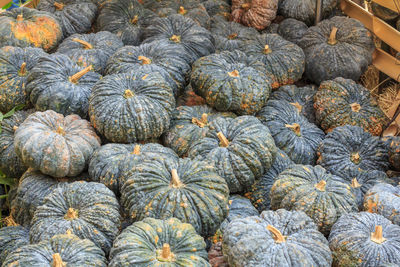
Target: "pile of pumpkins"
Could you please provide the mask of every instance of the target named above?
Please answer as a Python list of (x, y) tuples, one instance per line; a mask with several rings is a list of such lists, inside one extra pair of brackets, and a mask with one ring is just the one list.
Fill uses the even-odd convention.
[(357, 82), (371, 63), (374, 46), (372, 36), (359, 21), (346, 17), (338, 11), (336, 0), (325, 0), (323, 10), (324, 20), (313, 27), (315, 0), (182, 0), (41, 0), (36, 9), (18, 8), (0, 14), (0, 110), (3, 114), (13, 110), (14, 114), (1, 120), (0, 147), (0, 170), (9, 177), (19, 178), (18, 186), (9, 193), (10, 213), (0, 231), (0, 266), (17, 266), (322, 266), (399, 266), (400, 262), (400, 189), (397, 179), (386, 174), (389, 169), (400, 170), (400, 138), (379, 138), (389, 120), (366, 89)]

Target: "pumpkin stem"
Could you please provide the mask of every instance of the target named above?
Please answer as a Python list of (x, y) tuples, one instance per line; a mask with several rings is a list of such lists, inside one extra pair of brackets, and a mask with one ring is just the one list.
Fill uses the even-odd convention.
[(319, 183), (315, 184), (315, 188), (318, 190), (323, 192), (324, 190), (325, 192), (326, 182), (327, 181), (321, 180)]
[(239, 77), (239, 71), (237, 70), (233, 70), (232, 72), (228, 72), (228, 75), (231, 77)]
[(86, 74), (92, 70), (93, 68), (92, 65), (89, 66), (82, 70), (69, 77), (70, 82), (75, 83), (77, 83), (79, 80), (81, 78)]
[(181, 36), (176, 35), (172, 35), (170, 38), (170, 40), (176, 43), (180, 43), (181, 41)]
[(282, 235), (282, 234), (278, 229), (271, 225), (268, 225), (267, 228), (272, 234), (273, 236), (274, 241), (275, 239), (275, 243), (282, 243), (286, 241), (285, 238), (286, 237)]
[(301, 136), (301, 129), (299, 124), (295, 123), (291, 124), (292, 125), (288, 124), (285, 124), (285, 128), (286, 127), (292, 130), (297, 136)]
[(228, 39), (232, 40), (236, 38), (238, 35), (237, 33), (233, 33), (233, 34), (228, 35)]
[(6, 217), (5, 217), (3, 221), (4, 223), (7, 227), (12, 226), (18, 226), (20, 225), (16, 223), (11, 215)]
[(26, 74), (26, 64), (27, 66), (26, 62), (23, 62), (21, 65), (19, 72), (18, 72), (20, 76), (25, 76)]
[(13, 128), (14, 133), (19, 127), (15, 125), (14, 124)]
[(241, 8), (247, 10), (251, 8), (251, 4), (249, 3), (245, 3), (241, 5)]
[(55, 2), (54, 1), (54, 6), (56, 9), (56, 10), (60, 11), (58, 10), (63, 10), (63, 9), (65, 5), (61, 3)]
[(172, 186), (174, 188), (179, 188), (183, 186), (183, 183), (181, 182), (176, 169), (172, 169), (171, 171), (172, 177), (170, 186)]
[(361, 183), (360, 185), (356, 178), (353, 178), (351, 182), (351, 187), (354, 188), (360, 188), (361, 187)]
[(192, 123), (195, 124), (201, 128), (205, 127), (207, 125), (208, 121), (208, 115), (205, 113), (203, 113), (200, 120), (198, 119), (193, 117), (192, 119)]
[(67, 231), (66, 229), (66, 235), (72, 235), (73, 233), (72, 229), (68, 229)]
[(151, 62), (152, 61), (148, 58), (144, 56), (138, 56), (138, 61), (139, 59), (142, 63), (142, 65), (150, 64)]
[(73, 38), (72, 41), (77, 42), (83, 45), (84, 47), (85, 45), (85, 49), (93, 49), (93, 46), (89, 43), (83, 40), (77, 38)]
[(135, 15), (131, 20), (130, 22), (132, 22), (130, 23), (136, 25), (138, 21), (138, 15)]
[(140, 145), (135, 145), (134, 149), (133, 154), (138, 155), (140, 155)]
[(73, 220), (78, 218), (78, 211), (72, 208), (69, 208), (67, 211), (67, 212), (64, 217), (67, 220)]
[(186, 11), (185, 8), (182, 6), (180, 6), (178, 12), (179, 14), (184, 15), (187, 13), (187, 9)]
[(56, 128), (56, 133), (61, 135), (64, 136), (65, 134), (65, 132), (62, 126), (58, 126), (57, 130)]
[(328, 44), (333, 45), (337, 44), (336, 36), (338, 29), (339, 28), (333, 27), (330, 34), (328, 41)]
[(20, 14), (18, 15), (17, 16), (16, 21), (18, 21), (19, 22), (24, 20), (23, 17), (23, 16), (24, 15)]
[(217, 135), (220, 141), (220, 146), (224, 147), (228, 147), (229, 146), (229, 142), (227, 138), (226, 138), (222, 132), (218, 132)]
[(62, 260), (62, 259), (59, 253), (56, 253), (52, 255), (53, 259), (52, 267), (65, 267), (66, 265)]
[(375, 232), (371, 233), (371, 238), (370, 236), (371, 241), (376, 242), (374, 243), (380, 244), (384, 243), (386, 240), (387, 239), (383, 237), (382, 227), (381, 225), (377, 225), (376, 227), (375, 225)]
[(208, 114), (207, 113), (203, 113), (201, 117), (201, 121), (205, 124), (209, 123), (208, 122)]
[(264, 54), (268, 54), (272, 52), (271, 47), (270, 49), (269, 45), (265, 45), (263, 51)]
[(352, 153), (351, 156), (351, 161), (355, 164), (359, 164), (361, 159), (360, 156), (358, 152), (354, 153)]
[(161, 251), (161, 255), (158, 258), (158, 260), (163, 261), (168, 261), (170, 262), (174, 260), (174, 255), (171, 251), (170, 246), (168, 243), (164, 243)]
[(133, 97), (135, 95), (130, 89), (126, 89), (128, 90), (125, 90), (124, 94), (124, 98), (128, 99), (129, 98)]
[(350, 104), (350, 106), (353, 112), (359, 112), (361, 108), (361, 105), (357, 103), (354, 103)]
[(302, 110), (303, 106), (301, 105), (297, 102), (291, 102), (290, 104), (295, 107), (298, 111), (300, 113)]

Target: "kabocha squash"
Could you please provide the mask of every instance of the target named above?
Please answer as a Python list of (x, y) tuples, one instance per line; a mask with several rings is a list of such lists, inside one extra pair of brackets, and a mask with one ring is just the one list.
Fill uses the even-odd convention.
[(229, 225), (224, 235), (223, 244), (223, 252), (230, 266), (243, 266), (266, 267), (280, 266), (280, 267), (303, 266), (319, 266), (327, 267), (331, 266), (332, 258), (327, 239), (318, 231), (316, 225), (307, 215), (302, 212), (281, 209), (276, 211), (263, 211), (260, 216), (254, 216), (233, 220)]
[(287, 18), (280, 23), (278, 29), (278, 34), (288, 41), (293, 43), (298, 44), (300, 40), (308, 29), (308, 27), (304, 22), (291, 18)]
[(340, 77), (354, 80), (358, 80), (372, 61), (372, 53), (374, 49), (374, 44), (371, 35), (360, 21), (342, 16), (337, 16), (330, 19), (325, 20), (312, 27), (310, 27), (299, 42), (299, 46), (303, 49), (306, 57), (306, 64), (305, 75), (313, 82), (319, 84), (324, 81)]
[(324, 139), (325, 136), (322, 130), (315, 125), (309, 122), (306, 117), (300, 114), (297, 108), (288, 102), (279, 100), (270, 100), (260, 111), (257, 116), (270, 130), (275, 142), (276, 146), (282, 150), (297, 164), (314, 164), (316, 160), (316, 151), (320, 142)]
[(77, 115), (64, 116), (53, 111), (49, 110), (44, 112), (36, 112), (30, 115), (19, 127), (15, 133), (14, 144), (16, 153), (21, 159), (24, 164), (43, 173), (54, 177), (75, 176), (81, 173), (87, 166), (91, 155), (96, 148), (100, 147), (100, 140), (91, 126), (88, 121), (80, 119)]
[[(371, 10), (374, 15), (386, 21), (388, 21), (395, 20), (399, 15), (399, 13), (391, 10), (376, 3), (371, 3)], [(396, 3), (395, 5), (397, 5)]]
[(28, 244), (29, 244), (29, 231), (27, 228), (17, 225), (9, 225), (11, 226), (4, 227), (0, 229), (0, 265), (2, 264), (8, 255), (12, 253), (19, 248)]
[(39, 111), (53, 110), (64, 115), (76, 114), (83, 118), (87, 118), (88, 114), (89, 98), (92, 88), (101, 77), (100, 74), (93, 72), (93, 68), (91, 65), (85, 68), (80, 66), (67, 56), (59, 53), (40, 58), (37, 64), (31, 71), (28, 78), (28, 82), (26, 86), (26, 91), (30, 96), (30, 100), (36, 109)]
[(206, 8), (207, 12), (211, 18), (219, 17), (220, 18), (224, 20), (230, 20), (231, 14), (230, 16), (231, 8), (231, 7), (228, 1), (220, 0), (208, 0), (204, 2), (202, 2), (202, 3), (205, 8)]
[(204, 98), (209, 105), (220, 111), (231, 111), (243, 115), (247, 114), (251, 115), (260, 110), (267, 100), (271, 90), (272, 81), (271, 77), (267, 74), (263, 63), (257, 61), (240, 51), (236, 50), (231, 52), (225, 51), (218, 54), (214, 54), (198, 59), (192, 66), (191, 81), (191, 86), (196, 93)]
[(347, 125), (346, 124), (359, 126), (373, 135), (380, 135), (384, 126), (388, 123), (388, 119), (379, 106), (374, 98), (370, 95), (369, 90), (351, 80), (342, 78), (336, 78), (336, 79), (323, 82), (315, 95), (314, 105), (317, 121), (326, 132), (331, 132), (335, 127)]
[(392, 137), (387, 140), (387, 141), (389, 148), (389, 152), (388, 157), (389, 155), (389, 161), (392, 167), (396, 170), (400, 170), (400, 137)]
[(7, 46), (0, 49), (0, 112), (5, 113), (7, 112), (16, 106), (23, 104), (27, 106), (29, 105), (29, 97), (26, 93), (25, 88), (27, 82), (27, 78), (30, 72), (41, 56), (45, 56), (46, 54), (42, 49), (36, 48), (23, 48)]
[(194, 143), (189, 149), (188, 154), (189, 157), (207, 161), (215, 167), (220, 176), (225, 179), (229, 187), (230, 193), (246, 192), (256, 180), (270, 168), (275, 158), (277, 149), (267, 127), (260, 123), (258, 119), (252, 116), (241, 116), (234, 119), (219, 117), (210, 123), (210, 129), (203, 138)]
[(298, 46), (284, 39), (276, 34), (264, 34), (255, 38), (255, 40), (249, 42), (245, 45), (244, 50), (248, 56), (254, 56), (255, 59), (264, 63), (266, 68), (267, 72), (271, 74), (273, 78), (272, 88), (277, 88), (283, 85), (292, 84), (300, 79), (303, 74), (305, 66), (305, 57), (302, 49)]
[(176, 103), (177, 106), (189, 106), (206, 105), (206, 103), (205, 99), (195, 93), (192, 88), (190, 84), (190, 82), (185, 88), (185, 89), (181, 95), (177, 98)]
[(39, 11), (35, 9), (21, 7), (19, 8), (15, 8), (9, 11), (3, 12), (0, 15), (0, 47), (7, 46), (27, 47), (32, 46), (42, 48), (47, 52), (55, 48), (62, 39), (62, 30), (58, 22), (52, 14), (47, 12)]
[[(353, 253), (358, 260), (357, 264), (362, 267), (373, 266), (381, 266), (380, 263), (393, 263), (400, 264), (400, 226), (395, 225), (382, 216), (366, 212), (352, 213), (343, 215), (332, 228), (329, 238), (329, 243), (330, 249), (334, 252), (345, 249)], [(335, 254), (339, 259), (346, 255), (342, 253)]]
[(61, 234), (53, 236), (51, 239), (34, 244), (24, 246), (14, 251), (8, 256), (3, 264), (6, 267), (16, 266), (49, 267), (74, 266), (88, 267), (91, 266), (107, 267), (107, 260), (103, 251), (92, 242), (86, 239), (82, 239), (70, 233), (67, 234)]
[(262, 30), (269, 26), (275, 18), (278, 7), (278, 0), (232, 0), (232, 12), (231, 14), (233, 21), (244, 24), (246, 26), (255, 28), (258, 30)]
[(222, 251), (222, 242), (218, 242), (211, 245), (209, 252), (208, 250), (208, 256), (209, 262), (212, 267), (229, 267), (228, 263), (227, 263)]
[(198, 233), (204, 236), (208, 236), (213, 235), (227, 215), (228, 209), (228, 200), (229, 192), (228, 187), (224, 179), (218, 175), (213, 167), (201, 161), (186, 159), (177, 159), (166, 162), (156, 161), (145, 161), (138, 167), (130, 171), (126, 181), (123, 186), (121, 192), (121, 204), (131, 219), (137, 221), (150, 217), (160, 219), (166, 219), (172, 217), (179, 218), (182, 222), (191, 223)]
[(62, 42), (57, 49), (57, 52), (68, 56), (76, 63), (80, 66), (85, 68), (91, 65), (96, 72), (100, 73), (104, 73), (107, 61), (117, 50), (123, 46), (122, 41), (116, 35), (106, 31), (101, 31), (101, 32), (86, 34), (75, 34), (69, 37)]
[(298, 165), (293, 165), (280, 173), (276, 181), (273, 185), (270, 192), (271, 206), (273, 210), (283, 208), (290, 210), (302, 211), (312, 218), (322, 233), (328, 234), (333, 224), (345, 213), (358, 211), (356, 199), (351, 188), (343, 178), (329, 174), (322, 166)]
[(210, 123), (218, 117), (236, 117), (235, 113), (225, 112), (218, 112), (206, 105), (199, 106), (183, 106), (176, 108), (172, 114), (170, 129), (164, 134), (163, 139), (164, 144), (172, 149), (180, 156), (186, 155), (190, 146), (195, 142), (203, 138), (210, 129)]
[(153, 72), (148, 72), (139, 70), (123, 74), (117, 74), (106, 76), (93, 87), (90, 99), (89, 113), (91, 122), (97, 130), (109, 140), (113, 142), (128, 143), (139, 141), (143, 141), (147, 139), (160, 137), (162, 133), (168, 129), (170, 121), (170, 116), (175, 106), (175, 101), (172, 88), (159, 73)]

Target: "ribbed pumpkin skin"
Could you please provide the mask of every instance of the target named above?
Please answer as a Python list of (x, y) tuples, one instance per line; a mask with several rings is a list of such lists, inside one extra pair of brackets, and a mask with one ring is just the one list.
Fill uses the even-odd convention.
[(36, 109), (39, 111), (53, 110), (64, 115), (76, 114), (83, 118), (88, 118), (88, 113), (89, 97), (93, 86), (100, 80), (101, 75), (92, 71), (88, 72), (75, 83), (71, 81), (71, 77), (84, 69), (74, 62), (68, 56), (61, 54), (53, 54), (48, 56), (40, 58), (36, 66), (31, 71), (28, 77), (28, 82), (26, 87), (26, 91), (30, 96), (30, 100)]
[[(101, 32), (86, 34), (76, 34), (72, 35), (63, 41), (59, 46), (57, 50), (58, 53), (64, 54), (71, 58), (77, 64), (82, 67), (87, 67), (91, 65), (97, 73), (104, 73), (105, 68), (108, 60), (119, 48), (123, 47), (123, 44), (120, 38), (116, 36), (116, 35), (106, 31), (101, 31)], [(88, 47), (78, 42), (79, 40), (89, 43), (92, 47)]]
[(82, 120), (79, 116), (75, 115), (64, 116), (53, 111), (49, 110), (44, 112), (36, 112), (30, 115), (19, 127), (15, 133), (14, 144), (16, 153), (21, 159), (24, 164), (43, 173), (54, 177), (75, 176), (81, 173), (87, 166), (91, 155), (96, 148), (100, 147), (100, 140), (93, 128), (87, 120)]
[(398, 12), (393, 11), (376, 3), (371, 3), (371, 10), (374, 15), (386, 21), (394, 20), (394, 19), (398, 18)]
[[(262, 30), (269, 26), (275, 18), (278, 7), (278, 0), (250, 0), (252, 1), (244, 0), (232, 0), (232, 20), (243, 24), (246, 26), (255, 28), (258, 30)], [(245, 7), (245, 5), (249, 5), (249, 7)]]
[(400, 225), (400, 186), (394, 186), (389, 184), (383, 183), (379, 183), (374, 186), (368, 190), (365, 195), (364, 202), (364, 210), (373, 213), (379, 214), (383, 216), (395, 224)]
[[(167, 220), (160, 220), (152, 218), (146, 218), (143, 220), (135, 223), (125, 229), (115, 240), (110, 256), (110, 267), (129, 266), (145, 267), (154, 266), (160, 266), (183, 267), (187, 266), (210, 267), (205, 249), (206, 245), (202, 237), (198, 235), (192, 225), (182, 222), (174, 217)], [(164, 244), (169, 244), (171, 252), (174, 256), (172, 261), (166, 260), (162, 258), (162, 250)]]
[(236, 50), (231, 52), (225, 51), (218, 54), (213, 54), (199, 59), (192, 65), (191, 82), (191, 86), (196, 93), (204, 98), (209, 105), (220, 111), (232, 111), (241, 115), (251, 115), (260, 110), (266, 102), (271, 91), (272, 79), (266, 72), (264, 64), (249, 57), (245, 53)]
[(278, 29), (278, 34), (285, 39), (290, 42), (297, 44), (306, 32), (308, 30), (308, 26), (303, 22), (292, 18), (287, 18), (280, 23)]
[(332, 131), (335, 127), (347, 125), (345, 124), (359, 126), (373, 135), (380, 135), (382, 128), (387, 124), (388, 119), (378, 105), (375, 99), (370, 95), (369, 90), (349, 79), (337, 78), (336, 79), (323, 82), (315, 95), (314, 106), (317, 120), (320, 124), (322, 129), (328, 132)]
[(112, 0), (110, 1), (106, 1), (100, 12), (96, 22), (97, 31), (108, 31), (113, 33), (120, 37), (122, 41), (125, 45), (131, 45), (136, 46), (140, 44), (143, 39), (144, 28), (151, 23), (151, 22), (156, 16), (153, 12), (145, 8), (135, 0)]
[[(191, 223), (199, 234), (203, 236), (209, 236), (215, 233), (221, 223), (227, 215), (229, 190), (225, 180), (217, 174), (215, 169), (204, 162), (187, 159), (180, 159), (166, 164), (159, 161), (147, 161), (143, 163), (135, 169), (131, 170), (130, 175), (121, 190), (122, 196), (121, 203), (133, 221), (139, 221), (146, 217), (150, 217), (160, 219), (166, 219), (174, 216), (184, 222)], [(180, 181), (185, 185), (181, 187), (173, 187), (171, 179), (171, 170), (176, 168)]]
[[(62, 29), (64, 37), (67, 37), (73, 34), (78, 33), (84, 33), (90, 30), (91, 26), (95, 19), (97, 11), (97, 6), (89, 0), (41, 0), (36, 8), (39, 10), (48, 12), (53, 14), (57, 19)], [(56, 8), (57, 3), (64, 6), (61, 8)]]
[[(272, 87), (277, 88), (284, 85), (292, 84), (302, 78), (305, 66), (305, 57), (301, 48), (295, 44), (287, 41), (277, 34), (264, 34), (255, 38), (255, 41), (250, 41), (245, 45), (244, 50), (248, 56), (254, 56), (255, 59), (264, 63), (267, 71), (272, 75), (273, 79)], [(264, 50), (266, 45), (268, 45), (269, 49), (268, 51)]]
[[(309, 122), (306, 117), (302, 116), (295, 107), (288, 102), (279, 100), (270, 100), (260, 111), (257, 116), (270, 130), (275, 142), (276, 146), (282, 150), (297, 164), (314, 164), (316, 160), (316, 153), (319, 143), (324, 139), (325, 135), (322, 130), (315, 125)], [(289, 127), (298, 124), (300, 128), (298, 135), (295, 129)]]
[(29, 231), (27, 228), (20, 226), (10, 226), (8, 227), (4, 227), (0, 229), (0, 265), (2, 264), (8, 255), (12, 253), (16, 250), (21, 247), (29, 244)]
[[(344, 248), (352, 252), (359, 257), (359, 262), (361, 267), (374, 266), (382, 266), (381, 263), (395, 263), (400, 264), (400, 227), (391, 223), (391, 222), (382, 216), (366, 212), (361, 212), (359, 213), (350, 213), (342, 216), (332, 228), (329, 238), (329, 244), (330, 248), (333, 252)], [(379, 225), (382, 226), (383, 237), (387, 240), (380, 244), (376, 243), (371, 240), (371, 234), (375, 231), (375, 227)], [(341, 254), (336, 253), (340, 258)]]
[(230, 20), (230, 14), (231, 8), (230, 4), (226, 1), (222, 0), (208, 0), (204, 2), (202, 2), (202, 3), (205, 8), (206, 8), (207, 12), (211, 18), (215, 17), (219, 17), (222, 19), (226, 20)]
[[(276, 181), (273, 185), (270, 192), (271, 206), (273, 210), (284, 208), (288, 210), (295, 210), (304, 212), (313, 219), (321, 233), (328, 234), (333, 224), (345, 213), (358, 211), (356, 199), (350, 187), (345, 180), (337, 176), (329, 174), (325, 169), (320, 166), (300, 165), (293, 165), (280, 173)], [(325, 181), (326, 185), (318, 189), (318, 185), (321, 181)]]
[[(205, 104), (200, 106), (181, 106), (176, 108), (172, 114), (170, 129), (163, 135), (163, 143), (167, 146), (171, 148), (180, 156), (186, 155), (191, 145), (205, 136), (210, 129), (210, 123), (219, 117), (229, 117), (233, 118), (237, 116), (230, 112), (218, 112)], [(206, 120), (202, 119), (203, 114), (207, 114)]]
[(33, 267), (56, 266), (53, 260), (53, 255), (57, 253), (61, 256), (62, 262), (68, 266), (75, 266), (88, 267), (90, 266), (107, 267), (107, 260), (103, 251), (92, 242), (86, 239), (82, 239), (72, 234), (60, 234), (54, 236), (49, 240), (43, 241), (37, 244), (26, 245), (16, 250), (7, 257), (4, 263), (4, 266)]
[(29, 97), (25, 91), (28, 75), (33, 67), (34, 67), (41, 56), (45, 56), (46, 54), (42, 49), (36, 48), (23, 48), (7, 46), (0, 49), (0, 110), (2, 113), (6, 113), (14, 107), (21, 104), (29, 105)]
[[(372, 61), (372, 54), (374, 47), (372, 37), (362, 23), (354, 19), (341, 16), (338, 16), (321, 22), (316, 26), (310, 27), (299, 42), (299, 46), (303, 49), (306, 57), (306, 68), (305, 75), (313, 82), (319, 84), (324, 81), (340, 77), (351, 79), (357, 81), (366, 70), (368, 66)], [(337, 43), (332, 45), (327, 42), (334, 26), (337, 30), (336, 38)]]
[(185, 88), (182, 94), (177, 98), (176, 103), (177, 106), (189, 106), (206, 105), (206, 103), (205, 99), (200, 96), (197, 95), (193, 90), (190, 84), (190, 82)]
[(364, 170), (368, 171), (373, 170), (386, 171), (389, 166), (386, 144), (377, 137), (372, 136), (361, 128), (356, 126), (346, 126), (338, 127), (326, 136), (326, 138), (321, 143), (318, 149), (318, 164), (322, 166), (332, 173), (336, 174), (347, 169)]
[(396, 170), (400, 170), (400, 138), (398, 137), (392, 137), (387, 140), (387, 141), (389, 148), (389, 161), (392, 167)]
[[(250, 116), (241, 116), (234, 119), (220, 117), (211, 122), (210, 129), (206, 134), (204, 138), (196, 142), (189, 148), (188, 155), (189, 157), (207, 161), (215, 167), (220, 176), (225, 179), (229, 187), (230, 193), (246, 192), (256, 180), (270, 168), (275, 158), (277, 149), (267, 127), (260, 123), (257, 118)], [(218, 137), (218, 132), (222, 132), (229, 142), (227, 147), (222, 146)]]
[[(51, 13), (45, 12), (23, 7), (15, 8), (9, 11), (4, 12), (0, 14), (0, 47), (7, 46), (27, 47), (32, 46), (41, 48), (48, 52), (49, 51), (56, 47), (62, 38), (62, 30), (57, 20), (53, 17)], [(18, 15), (22, 15), (22, 19), (18, 19)]]
[(170, 121), (170, 115), (175, 107), (175, 101), (172, 88), (159, 73), (139, 70), (123, 74), (117, 74), (106, 76), (93, 87), (89, 103), (89, 111), (90, 119), (95, 128), (110, 141), (122, 143), (131, 143), (152, 138), (157, 138), (168, 129)]
[[(303, 212), (291, 211), (281, 209), (277, 211), (263, 211), (260, 216), (253, 216), (234, 220), (228, 226), (224, 234), (223, 247), (223, 252), (230, 266), (243, 266), (266, 267), (280, 266), (280, 267), (303, 266), (316, 266), (327, 267), (331, 266), (332, 259), (327, 240), (318, 230), (314, 222)], [(284, 242), (280, 243), (276, 243), (274, 235), (267, 228), (270, 224), (286, 237)]]

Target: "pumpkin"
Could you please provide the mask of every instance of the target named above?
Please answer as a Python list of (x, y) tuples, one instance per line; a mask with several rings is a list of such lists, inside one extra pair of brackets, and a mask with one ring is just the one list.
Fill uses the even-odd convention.
[(0, 264), (2, 264), (8, 255), (12, 253), (17, 249), (28, 244), (29, 244), (29, 231), (27, 228), (17, 225), (11, 225), (0, 229)]
[(315, 93), (314, 105), (317, 121), (326, 132), (331, 132), (335, 127), (347, 125), (346, 124), (359, 126), (373, 135), (380, 135), (384, 126), (388, 123), (388, 119), (379, 106), (374, 98), (370, 94), (369, 90), (351, 80), (342, 78), (339, 77), (333, 80), (326, 81), (321, 84), (316, 94)]
[(229, 267), (228, 263), (227, 263), (222, 251), (222, 242), (218, 242), (213, 244), (208, 252), (208, 256), (209, 262), (212, 267)]
[(205, 243), (203, 238), (197, 234), (193, 226), (187, 223), (183, 223), (174, 217), (166, 220), (162, 220), (151, 218), (145, 218), (144, 220), (134, 223), (123, 231), (115, 240), (110, 256), (110, 267), (125, 266), (136, 266), (140, 267), (157, 266), (193, 266), (206, 267), (210, 266), (207, 260), (207, 253), (205, 249)]
[(331, 133), (327, 134), (326, 138), (322, 141), (318, 149), (318, 163), (329, 171), (335, 174), (338, 174), (349, 169), (370, 171), (373, 170), (386, 171), (389, 166), (387, 151), (387, 149), (384, 142), (366, 132), (361, 127), (345, 125), (345, 126), (335, 128)]
[(54, 177), (75, 176), (81, 173), (87, 166), (91, 155), (96, 148), (100, 147), (100, 141), (94, 130), (90, 125), (88, 121), (81, 119), (76, 115), (64, 116), (53, 111), (49, 110), (44, 112), (36, 112), (30, 115), (19, 127), (15, 132), (14, 143), (16, 153), (21, 159), (24, 164), (43, 173)]
[(192, 66), (191, 80), (190, 80), (193, 90), (199, 95), (205, 98), (207, 103), (219, 111), (232, 111), (241, 115), (251, 115), (260, 110), (267, 100), (271, 90), (272, 79), (266, 72), (264, 64), (249, 57), (241, 51), (236, 50), (231, 52), (225, 51), (218, 54), (214, 54), (198, 59)]
[(165, 42), (169, 44), (176, 44), (181, 47), (185, 51), (184, 55), (190, 64), (200, 57), (208, 55), (215, 52), (214, 41), (210, 32), (204, 28), (198, 25), (192, 20), (179, 14), (171, 15), (165, 18), (159, 18), (154, 20), (151, 25), (146, 28), (144, 43), (150, 43), (156, 41)]
[(212, 18), (219, 17), (224, 20), (230, 20), (231, 14), (230, 16), (231, 8), (230, 4), (226, 1), (222, 0), (208, 0), (204, 2), (202, 2), (202, 3), (210, 17)]
[(209, 124), (210, 131), (206, 132), (205, 137), (197, 141), (189, 148), (188, 155), (189, 157), (207, 161), (215, 167), (220, 176), (225, 179), (229, 187), (230, 193), (246, 192), (256, 180), (266, 172), (271, 167), (276, 155), (277, 149), (267, 127), (260, 123), (258, 119), (252, 116), (242, 116), (235, 118), (217, 118)]
[(270, 192), (271, 206), (273, 210), (284, 208), (290, 210), (302, 211), (312, 218), (322, 233), (327, 234), (334, 223), (345, 213), (358, 211), (356, 199), (351, 188), (343, 178), (329, 174), (322, 166), (298, 165), (293, 165), (280, 173), (272, 187)]
[(255, 59), (264, 63), (267, 71), (272, 75), (273, 79), (272, 87), (277, 88), (283, 85), (292, 84), (302, 78), (305, 66), (305, 57), (301, 48), (276, 34), (264, 34), (255, 38), (255, 41), (250, 41), (245, 45), (244, 50), (248, 56), (254, 56)]
[(101, 10), (96, 22), (96, 27), (97, 31), (108, 31), (117, 35), (125, 45), (131, 45), (136, 46), (140, 44), (143, 39), (144, 28), (151, 23), (152, 20), (156, 18), (156, 14), (149, 10), (143, 7), (140, 3), (135, 0), (107, 0)]
[(232, 0), (232, 12), (231, 14), (233, 21), (244, 24), (246, 26), (255, 28), (258, 30), (262, 30), (269, 26), (275, 18), (278, 7), (278, 0)]
[(206, 103), (205, 99), (197, 95), (193, 90), (193, 89), (190, 84), (188, 84), (182, 94), (177, 98), (176, 103), (177, 106), (190, 106), (205, 105)]
[[(333, 252), (343, 249), (353, 252), (358, 260), (357, 262), (360, 267), (375, 266), (381, 266), (380, 263), (395, 263), (400, 264), (400, 226), (395, 225), (381, 215), (374, 214), (366, 212), (352, 213), (343, 215), (332, 228), (329, 238), (329, 246)], [(336, 253), (339, 259), (345, 255), (341, 253)]]
[(183, 106), (176, 108), (172, 114), (170, 129), (163, 135), (163, 143), (167, 146), (171, 148), (180, 156), (186, 155), (190, 146), (195, 142), (203, 138), (210, 129), (210, 123), (219, 117), (236, 117), (235, 114), (228, 112), (218, 112), (205, 104), (200, 106)]
[(298, 44), (298, 43), (308, 29), (308, 26), (303, 22), (292, 18), (288, 18), (284, 20), (279, 24), (279, 25), (277, 33), (281, 36), (288, 41), (293, 43)]
[(25, 90), (28, 75), (32, 69), (37, 63), (40, 57), (46, 55), (41, 48), (23, 48), (6, 46), (0, 49), (0, 112), (5, 113), (12, 109), (14, 107), (22, 104), (29, 105), (29, 98), (26, 93)]
[(86, 239), (82, 239), (70, 233), (66, 234), (61, 234), (53, 236), (51, 239), (43, 241), (37, 244), (26, 245), (16, 250), (9, 254), (4, 263), (4, 266), (19, 266), (46, 267), (77, 266), (87, 267), (92, 266), (107, 267), (107, 260), (103, 251), (92, 242)]
[(277, 23), (271, 23), (268, 27), (261, 31), (258, 31), (262, 34), (278, 34), (278, 32), (279, 24)]
[(387, 142), (389, 146), (389, 152), (388, 157), (389, 155), (389, 161), (392, 167), (396, 170), (400, 170), (400, 138), (398, 137), (392, 137), (388, 139)]
[(53, 110), (64, 115), (76, 114), (83, 118), (88, 118), (88, 112), (89, 98), (92, 88), (101, 77), (101, 75), (92, 71), (93, 69), (91, 65), (85, 68), (81, 67), (67, 56), (62, 54), (54, 54), (46, 57), (42, 57), (31, 71), (28, 78), (28, 82), (26, 86), (26, 91), (30, 96), (30, 100), (36, 109), (39, 111)]
[(107, 61), (117, 50), (123, 46), (122, 41), (116, 35), (106, 31), (101, 31), (101, 32), (86, 34), (74, 34), (63, 41), (59, 46), (57, 50), (58, 53), (65, 54), (81, 67), (85, 68), (91, 65), (96, 72), (100, 73), (104, 73)]
[(364, 210), (373, 213), (379, 214), (383, 216), (395, 224), (400, 225), (400, 186), (398, 185), (396, 186), (381, 182), (375, 185), (366, 192), (364, 200)]
[(162, 133), (168, 129), (170, 120), (171, 113), (175, 107), (175, 101), (172, 88), (159, 73), (139, 70), (128, 73), (110, 75), (105, 77), (96, 84), (92, 89), (92, 93), (89, 102), (89, 113), (91, 122), (97, 130), (109, 140), (113, 142), (128, 143), (139, 141), (143, 141), (147, 139), (160, 137)]
[(233, 220), (229, 225), (225, 232), (222, 246), (223, 252), (230, 266), (244, 266), (265, 267), (280, 266), (284, 267), (297, 266), (331, 266), (332, 258), (327, 239), (318, 231), (314, 222), (303, 212), (280, 209), (276, 211), (263, 211), (260, 216), (254, 216)]
[(297, 164), (314, 164), (317, 158), (316, 151), (320, 142), (324, 139), (325, 136), (322, 130), (315, 125), (309, 122), (306, 117), (300, 114), (297, 108), (286, 101), (282, 100), (270, 100), (260, 111), (257, 116), (270, 130), (275, 142), (276, 146), (282, 150)]
[(46, 11), (53, 14), (56, 18), (61, 26), (64, 38), (73, 34), (78, 33), (83, 33), (88, 32), (91, 28), (91, 26), (95, 19), (97, 12), (97, 6), (89, 0), (41, 0), (38, 4), (36, 8), (42, 11)]
[(56, 47), (62, 38), (62, 30), (58, 22), (51, 13), (45, 12), (23, 7), (18, 7), (0, 14), (0, 47), (7, 46), (12, 46), (25, 47), (32, 46), (41, 48), (48, 52)]
[(388, 21), (395, 20), (399, 15), (399, 13), (380, 5), (376, 3), (371, 3), (371, 5), (370, 5), (372, 13), (383, 20)]
[(319, 84), (324, 81), (340, 77), (354, 80), (358, 80), (372, 62), (372, 53), (375, 47), (371, 35), (360, 21), (342, 16), (337, 16), (330, 19), (325, 20), (319, 23), (315, 26), (309, 28), (298, 43), (305, 53), (306, 63), (305, 74), (314, 83)]
[(140, 165), (128, 172), (126, 181), (122, 187), (121, 192), (121, 204), (131, 219), (137, 221), (150, 217), (158, 219), (166, 219), (172, 217), (179, 218), (182, 222), (191, 223), (198, 233), (204, 236), (208, 236), (213, 235), (227, 215), (229, 190), (225, 180), (217, 174), (215, 169), (206, 163), (201, 161), (186, 159), (172, 159), (167, 162), (157, 161), (143, 161)]
[(245, 197), (249, 198), (251, 202), (254, 206), (260, 212), (270, 209), (270, 191), (272, 186), (277, 179), (280, 173), (289, 167), (294, 164), (293, 162), (286, 153), (279, 149), (278, 150), (275, 159), (271, 167), (264, 175), (262, 175), (260, 179), (255, 181), (255, 182), (251, 187), (249, 191), (245, 193)]

